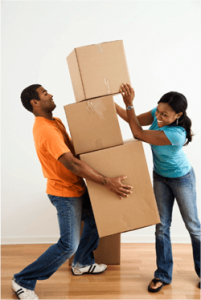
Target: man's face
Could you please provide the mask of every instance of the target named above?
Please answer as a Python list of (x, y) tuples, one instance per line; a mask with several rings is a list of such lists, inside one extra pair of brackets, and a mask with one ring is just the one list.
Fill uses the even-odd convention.
[(42, 86), (36, 89), (36, 90), (38, 93), (40, 99), (39, 102), (41, 110), (41, 111), (46, 112), (51, 112), (55, 109), (56, 105), (53, 100), (53, 95), (49, 94)]

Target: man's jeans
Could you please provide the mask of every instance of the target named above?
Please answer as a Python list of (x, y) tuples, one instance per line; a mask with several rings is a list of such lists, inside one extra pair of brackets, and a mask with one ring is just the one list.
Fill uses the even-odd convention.
[(172, 273), (173, 265), (172, 250), (170, 236), (170, 230), (174, 200), (176, 198), (184, 223), (190, 235), (192, 244), (195, 269), (198, 276), (200, 277), (200, 223), (198, 217), (196, 203), (196, 197), (195, 176), (192, 168), (189, 173), (181, 177), (175, 178), (167, 178), (159, 175), (154, 172), (154, 191), (158, 207), (161, 223), (156, 225), (156, 245), (157, 267), (154, 276), (169, 284), (172, 280)]
[[(15, 281), (21, 286), (30, 290), (34, 290), (37, 280), (44, 280), (48, 278), (67, 260), (75, 253), (74, 260), (72, 266), (82, 267), (90, 265), (95, 262), (93, 252), (97, 247), (99, 242), (99, 238), (93, 214), (87, 190), (83, 196), (71, 198), (69, 197), (60, 197), (49, 195), (48, 196), (52, 204), (56, 207), (60, 230), (60, 238), (57, 243), (51, 246), (34, 262), (19, 273), (14, 275)], [(81, 238), (80, 236), (81, 218), (84, 222), (84, 226)]]

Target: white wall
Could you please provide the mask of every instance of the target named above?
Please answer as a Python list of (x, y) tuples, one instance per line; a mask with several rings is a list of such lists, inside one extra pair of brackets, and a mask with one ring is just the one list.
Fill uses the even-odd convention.
[[(23, 108), (20, 101), (20, 93), (27, 86), (34, 83), (40, 83), (52, 94), (57, 105), (54, 115), (62, 119), (67, 127), (63, 106), (74, 102), (74, 97), (66, 61), (66, 57), (75, 47), (115, 40), (122, 39), (124, 43), (131, 80), (136, 92), (135, 105), (137, 113), (142, 113), (153, 108), (162, 95), (171, 90), (175, 90), (185, 94), (189, 102), (188, 113), (193, 122), (194, 140), (185, 150), (196, 172), (197, 182), (201, 180), (200, 159), (200, 103), (201, 99), (200, 82), (200, 52), (200, 1), (35, 1), (2, 1), (2, 143), (2, 243), (18, 243), (51, 242), (56, 241), (59, 233), (55, 208), (50, 204), (45, 192), (47, 182), (43, 177), (40, 165), (35, 152), (32, 134), (32, 127), (34, 120), (34, 116)], [(189, 237), (178, 210), (175, 204), (172, 229), (172, 241), (177, 242), (190, 242)], [(122, 242), (154, 242), (154, 226), (128, 233), (122, 235)], [(124, 140), (133, 137), (127, 124), (120, 120)], [(149, 145), (144, 144), (150, 175), (152, 172), (152, 159)], [(200, 184), (197, 188), (198, 196), (198, 205), (200, 205)], [(122, 98), (118, 95), (115, 100), (123, 106)]]

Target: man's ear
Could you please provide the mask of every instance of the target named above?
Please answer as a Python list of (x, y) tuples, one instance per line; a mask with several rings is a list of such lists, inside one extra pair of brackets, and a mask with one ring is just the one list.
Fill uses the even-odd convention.
[(34, 99), (33, 98), (30, 102), (33, 108), (39, 106), (39, 100)]

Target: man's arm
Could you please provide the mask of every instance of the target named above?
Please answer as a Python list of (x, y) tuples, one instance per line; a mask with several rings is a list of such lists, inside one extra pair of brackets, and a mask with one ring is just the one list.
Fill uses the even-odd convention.
[(122, 184), (122, 180), (126, 178), (127, 178), (127, 176), (123, 176), (114, 178), (109, 178), (102, 175), (97, 172), (92, 168), (84, 162), (74, 157), (71, 152), (67, 152), (62, 155), (58, 158), (58, 161), (62, 163), (67, 169), (79, 176), (88, 180), (92, 181), (96, 183), (104, 186), (109, 190), (113, 192), (118, 195), (121, 199), (124, 197), (128, 197), (131, 192), (132, 194), (131, 188), (132, 190), (132, 187), (127, 185)]

